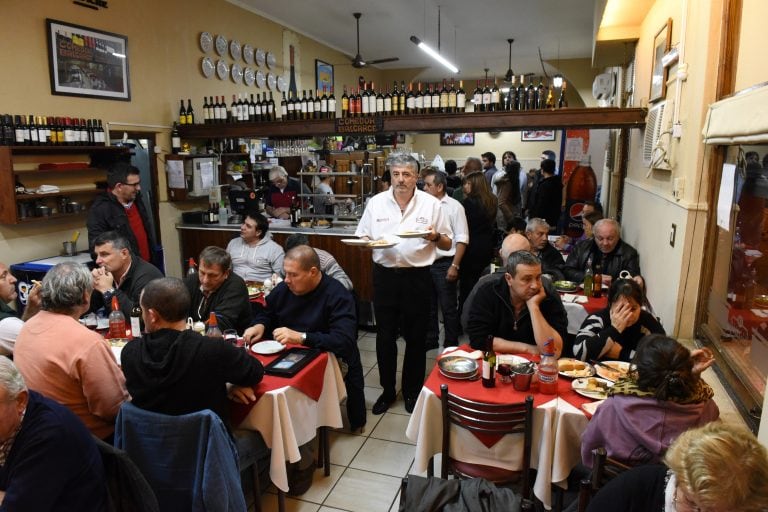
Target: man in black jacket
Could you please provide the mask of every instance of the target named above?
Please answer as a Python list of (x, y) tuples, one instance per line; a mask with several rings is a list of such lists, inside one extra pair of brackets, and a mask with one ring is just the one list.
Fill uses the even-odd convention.
[[(98, 236), (94, 242), (94, 249), (97, 267), (92, 271), (94, 291), (98, 292), (91, 295), (91, 311), (95, 311), (103, 307), (110, 309), (112, 297), (117, 297), (120, 308), (128, 321), (134, 305), (138, 304), (139, 298), (142, 290), (150, 281), (163, 277), (162, 273), (152, 264), (133, 256), (127, 239), (115, 231), (108, 231)], [(141, 333), (133, 333), (135, 337)]]
[(549, 226), (557, 226), (561, 212), (562, 198), (562, 181), (560, 177), (555, 175), (556, 165), (555, 160), (545, 159), (541, 161), (541, 179), (536, 186), (536, 191), (529, 206), (529, 218), (533, 218), (537, 217), (546, 220)]
[(153, 229), (145, 206), (140, 194), (141, 189), (139, 169), (126, 162), (117, 162), (108, 169), (107, 176), (108, 190), (97, 196), (89, 210), (87, 223), (89, 242), (89, 249), (93, 251), (96, 238), (106, 231), (116, 231), (127, 239), (130, 244), (131, 251), (146, 261), (152, 261), (152, 250), (156, 245)]
[(641, 275), (638, 252), (620, 238), (620, 226), (618, 222), (612, 219), (602, 219), (595, 223), (593, 228), (594, 238), (581, 241), (574, 248), (569, 255), (565, 263), (564, 272), (567, 279), (577, 282), (583, 282), (585, 271), (588, 266), (594, 271), (599, 264), (601, 266), (602, 284), (609, 287), (613, 279), (618, 279), (620, 273), (625, 270), (633, 276)]
[(208, 322), (211, 311), (215, 313), (220, 330), (236, 329), (240, 334), (251, 325), (251, 309), (247, 288), (242, 278), (232, 272), (232, 261), (230, 256), (224, 249), (214, 246), (207, 246), (199, 255), (199, 268), (197, 273), (185, 278), (184, 283), (191, 297), (191, 303), (189, 308), (188, 315), (194, 321)]

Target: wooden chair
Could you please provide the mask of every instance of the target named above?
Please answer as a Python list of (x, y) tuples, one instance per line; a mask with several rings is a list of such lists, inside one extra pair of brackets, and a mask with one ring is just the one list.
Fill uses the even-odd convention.
[[(531, 499), (531, 483), (530, 468), (532, 437), (533, 397), (529, 395), (524, 402), (509, 404), (491, 404), (464, 399), (450, 394), (447, 385), (443, 384), (441, 388), (441, 397), (443, 428), (441, 476), (445, 480), (450, 473), (460, 478), (483, 478), (498, 485), (505, 485), (521, 482), (521, 494), (524, 499)], [(523, 464), (521, 470), (513, 471), (496, 467), (459, 461), (450, 457), (450, 433), (451, 425), (468, 430), (474, 433), (493, 435), (522, 434), (524, 442), (523, 449)]]
[(605, 448), (599, 447), (592, 450), (593, 458), (593, 467), (590, 479), (585, 479), (581, 481), (579, 492), (578, 512), (584, 512), (591, 498), (598, 490), (612, 479), (632, 467), (615, 459), (608, 457)]

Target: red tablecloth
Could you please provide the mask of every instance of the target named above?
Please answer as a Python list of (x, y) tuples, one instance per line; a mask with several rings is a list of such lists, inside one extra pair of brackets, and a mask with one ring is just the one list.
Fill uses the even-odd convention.
[[(322, 393), (323, 380), (328, 360), (328, 354), (323, 352), (293, 377), (284, 377), (265, 374), (261, 382), (253, 387), (257, 400), (267, 392), (286, 386), (290, 386), (297, 389), (316, 402)], [(239, 425), (245, 418), (254, 404), (231, 403), (231, 419), (233, 425)], [(252, 356), (257, 358), (265, 366), (282, 354), (262, 355), (249, 352)], [(299, 345), (287, 345), (288, 349)]]
[[(532, 395), (534, 400), (533, 406), (538, 407), (558, 397), (581, 410), (581, 405), (593, 401), (574, 392), (571, 387), (571, 380), (560, 376), (558, 380), (558, 388), (557, 395), (539, 393), (537, 381), (533, 383), (529, 391), (518, 391), (510, 384), (502, 384), (497, 374), (496, 386), (492, 388), (483, 388), (481, 380), (463, 380), (447, 378), (440, 373), (439, 369), (436, 364), (424, 385), (439, 397), (440, 395), (440, 385), (448, 384), (450, 393), (465, 399), (494, 404), (503, 404), (523, 402), (528, 395)], [(504, 436), (498, 435), (486, 435), (474, 433), (477, 438), (490, 448)], [(539, 357), (526, 354), (520, 356), (533, 361), (538, 361)], [(469, 353), (473, 350), (468, 346), (464, 346), (463, 349)]]

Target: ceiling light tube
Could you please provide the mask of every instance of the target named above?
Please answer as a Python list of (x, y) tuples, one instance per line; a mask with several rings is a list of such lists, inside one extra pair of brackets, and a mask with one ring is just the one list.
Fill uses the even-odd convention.
[(411, 36), (409, 39), (426, 53), (436, 60), (442, 64), (447, 68), (454, 73), (458, 73), (458, 68), (443, 57), (437, 52), (430, 47), (425, 43), (415, 36)]

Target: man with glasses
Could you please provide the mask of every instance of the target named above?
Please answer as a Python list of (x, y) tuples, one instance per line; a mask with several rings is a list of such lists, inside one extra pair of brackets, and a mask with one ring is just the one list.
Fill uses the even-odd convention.
[[(409, 155), (400, 153), (392, 156), (388, 162), (392, 183), (392, 188), (369, 199), (355, 234), (365, 240), (397, 242), (392, 248), (374, 248), (372, 255), (374, 265), (373, 272), (374, 310), (377, 322), (376, 348), (382, 393), (373, 406), (372, 411), (374, 415), (383, 414), (396, 400), (397, 342), (398, 333), (406, 340), (402, 376), (402, 391), (406, 412), (412, 412), (423, 383), (426, 366), (425, 346), (427, 331), (428, 308), (431, 301), (431, 284), (430, 267), (437, 256), (437, 249), (448, 251), (452, 246), (453, 232), (439, 200), (427, 193), (417, 190), (418, 162)], [(397, 236), (411, 232), (407, 237)]]
[(146, 261), (152, 261), (152, 249), (156, 244), (146, 208), (140, 196), (141, 186), (139, 169), (126, 162), (116, 162), (107, 170), (107, 179), (108, 189), (96, 197), (89, 211), (87, 223), (89, 242), (89, 250), (93, 252), (95, 239), (103, 233), (109, 231), (116, 231), (128, 240), (133, 253), (139, 256)]
[(298, 180), (290, 177), (284, 167), (280, 166), (275, 166), (270, 170), (269, 175), (270, 185), (265, 200), (265, 210), (269, 216), (280, 219), (289, 219), (291, 207), (298, 199), (299, 194), (311, 194), (309, 188)]

